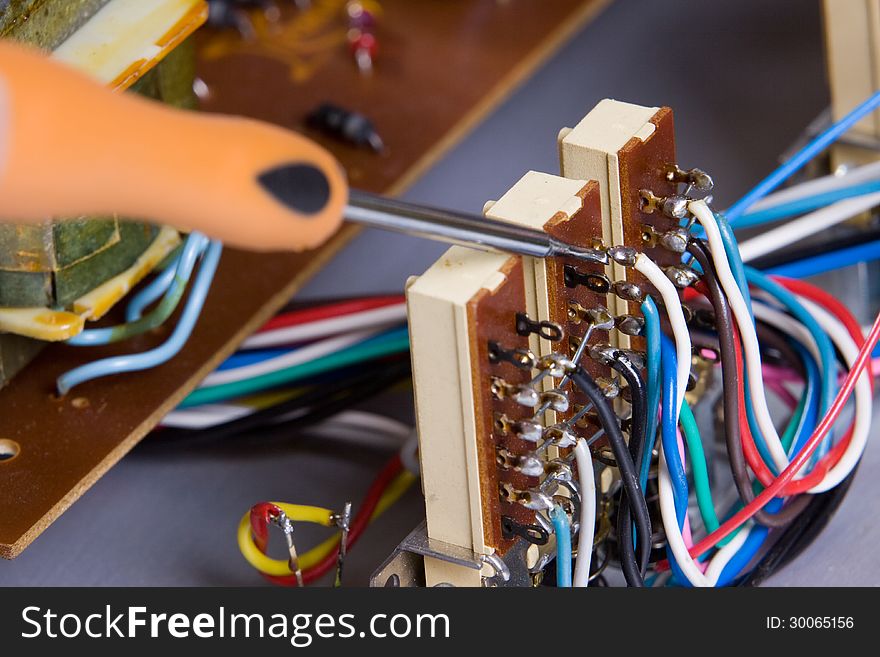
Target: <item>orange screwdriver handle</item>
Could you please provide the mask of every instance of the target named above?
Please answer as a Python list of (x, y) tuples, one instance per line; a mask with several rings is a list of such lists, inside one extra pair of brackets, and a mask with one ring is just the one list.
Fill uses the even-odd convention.
[(128, 94), (116, 93), (36, 51), (10, 42), (0, 42), (0, 215), (3, 221), (34, 222), (52, 218), (112, 213), (202, 232), (237, 247), (260, 251), (301, 250), (320, 245), (339, 227), (348, 194), (344, 173), (332, 156), (314, 143), (294, 133), (252, 120), (177, 110)]

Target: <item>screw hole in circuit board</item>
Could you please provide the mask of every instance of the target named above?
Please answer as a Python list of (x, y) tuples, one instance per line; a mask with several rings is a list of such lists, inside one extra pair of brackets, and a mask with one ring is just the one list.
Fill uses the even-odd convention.
[(0, 464), (6, 463), (12, 460), (18, 456), (21, 450), (20, 445), (15, 441), (7, 439), (0, 439)]

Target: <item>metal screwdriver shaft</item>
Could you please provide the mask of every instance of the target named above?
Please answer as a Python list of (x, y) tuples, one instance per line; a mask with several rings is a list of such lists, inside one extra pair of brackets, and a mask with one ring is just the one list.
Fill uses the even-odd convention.
[(355, 223), (448, 243), (468, 246), (484, 250), (511, 253), (541, 258), (560, 256), (568, 256), (595, 263), (608, 264), (608, 255), (602, 250), (572, 246), (555, 239), (541, 231), (529, 229), (480, 216), (426, 207), (359, 191), (352, 190), (345, 212), (345, 218)]

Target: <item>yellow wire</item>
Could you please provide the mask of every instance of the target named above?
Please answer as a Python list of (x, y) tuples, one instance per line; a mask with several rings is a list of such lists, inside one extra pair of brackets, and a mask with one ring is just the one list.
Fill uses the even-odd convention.
[[(240, 551), (249, 564), (261, 573), (274, 576), (285, 576), (293, 574), (287, 561), (268, 557), (259, 550), (254, 542), (250, 529), (250, 513), (246, 512), (238, 525), (237, 539)], [(411, 472), (404, 470), (395, 477), (383, 493), (370, 518), (370, 523), (381, 515), (398, 500), (414, 482), (416, 478)], [(303, 522), (316, 522), (329, 527), (331, 511), (322, 508), (273, 502), (293, 520)], [(299, 560), (300, 569), (306, 570), (321, 562), (328, 554), (337, 549), (341, 534), (337, 533), (300, 555)], [(318, 518), (319, 512), (325, 514), (326, 523), (313, 518)], [(305, 515), (294, 515), (302, 512)]]
[(261, 410), (284, 402), (299, 396), (312, 389), (308, 387), (302, 386), (298, 387), (249, 395), (236, 400), (236, 404), (257, 410)]

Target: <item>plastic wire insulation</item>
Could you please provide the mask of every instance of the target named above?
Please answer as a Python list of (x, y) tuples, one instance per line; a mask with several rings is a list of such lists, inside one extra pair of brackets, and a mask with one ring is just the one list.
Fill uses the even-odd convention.
[(556, 582), (558, 588), (572, 588), (572, 572), (571, 568), (572, 556), (570, 523), (567, 515), (561, 506), (557, 505), (551, 510), (550, 517), (553, 525), (556, 542)]
[(646, 443), (643, 451), (639, 474), (640, 485), (643, 491), (647, 489), (647, 483), (657, 434), (659, 413), (660, 393), (660, 356), (661, 352), (660, 339), (661, 330), (659, 312), (651, 296), (647, 296), (641, 305), (641, 309), (645, 319), (646, 359), (646, 376), (648, 421), (646, 431)]
[(871, 181), (880, 180), (880, 162), (873, 162), (861, 166), (849, 169), (844, 174), (833, 173), (820, 177), (811, 179), (783, 188), (768, 195), (754, 203), (746, 214), (749, 214), (808, 197), (852, 187), (856, 185)]
[(880, 192), (880, 181), (875, 180), (861, 183), (804, 197), (760, 210), (754, 210), (742, 216), (737, 222), (737, 229), (753, 227), (789, 218), (816, 210), (840, 201), (869, 194)]
[(880, 106), (880, 92), (876, 92), (870, 96), (842, 118), (827, 128), (799, 150), (787, 161), (762, 180), (736, 203), (727, 210), (726, 214), (731, 222), (735, 221), (759, 200), (774, 190), (815, 157), (833, 143), (865, 116)]
[[(572, 383), (587, 395), (599, 416), (600, 422), (606, 433), (620, 472), (621, 479), (637, 529), (637, 539), (640, 557), (640, 562), (647, 562), (650, 557), (652, 535), (650, 517), (645, 498), (638, 481), (638, 477), (616, 415), (604, 395), (595, 382), (582, 368), (578, 367), (570, 376)], [(627, 568), (624, 573), (630, 586), (643, 586), (644, 584), (638, 564), (632, 564), (636, 568)]]
[(315, 375), (404, 352), (410, 348), (406, 329), (400, 329), (378, 336), (339, 352), (328, 355), (320, 359), (237, 382), (202, 388), (196, 390), (183, 400), (178, 408), (183, 408), (221, 401), (304, 380)]
[(67, 344), (78, 346), (93, 346), (109, 344), (137, 336), (162, 325), (173, 313), (183, 297), (197, 261), (208, 244), (207, 238), (198, 233), (191, 233), (187, 238), (183, 251), (176, 260), (176, 266), (172, 271), (172, 279), (159, 305), (147, 315), (120, 325), (102, 328), (87, 329), (66, 341)]
[(405, 322), (406, 318), (406, 305), (401, 303), (388, 305), (330, 318), (259, 332), (248, 338), (241, 346), (241, 350), (263, 349), (269, 347), (294, 344), (345, 333), (351, 333), (356, 331), (381, 329)]
[(401, 295), (387, 295), (383, 296), (367, 297), (344, 300), (305, 307), (280, 313), (268, 321), (258, 330), (257, 334), (294, 326), (298, 326), (337, 317), (344, 316), (386, 306), (404, 303), (406, 299)]
[(688, 551), (694, 557), (698, 557), (713, 547), (722, 539), (751, 518), (756, 510), (762, 507), (781, 493), (784, 488), (808, 463), (811, 455), (841, 413), (863, 371), (869, 363), (871, 353), (880, 339), (880, 314), (875, 320), (863, 346), (859, 351), (832, 405), (800, 452), (794, 457), (788, 467), (763, 491), (753, 501), (724, 522), (719, 529), (709, 534)]
[(645, 275), (658, 291), (663, 299), (672, 329), (678, 359), (677, 386), (678, 392), (676, 402), (677, 413), (679, 412), (688, 384), (690, 373), (691, 344), (690, 335), (684, 315), (678, 291), (662, 270), (644, 254), (640, 253), (637, 258), (634, 266), (636, 270)]
[(171, 335), (162, 345), (149, 351), (99, 360), (73, 369), (60, 376), (56, 382), (58, 393), (63, 396), (72, 388), (92, 379), (109, 375), (152, 368), (164, 363), (175, 356), (185, 345), (199, 317), (210, 288), (222, 251), (222, 244), (217, 241), (212, 241), (206, 252), (182, 313)]
[(756, 420), (777, 470), (783, 470), (788, 462), (788, 457), (777, 432), (770, 414), (763, 385), (760, 349), (755, 332), (751, 310), (744, 293), (734, 276), (720, 228), (712, 211), (702, 200), (689, 203), (689, 209), (705, 229), (717, 277), (726, 296), (743, 341), (743, 350), (745, 354), (748, 390)]
[(839, 201), (772, 229), (766, 231), (757, 236), (743, 242), (739, 245), (742, 261), (747, 262), (786, 247), (793, 243), (829, 228), (871, 209), (880, 203), (880, 191)]
[(200, 384), (199, 388), (205, 388), (243, 381), (318, 360), (328, 355), (342, 351), (378, 335), (378, 331), (374, 330), (361, 330), (332, 337), (268, 359), (231, 369), (218, 370), (208, 375)]
[(573, 578), (573, 587), (587, 587), (589, 583), (597, 512), (595, 475), (590, 451), (585, 438), (579, 438), (575, 446), (574, 451), (580, 486), (580, 511), (577, 558)]

